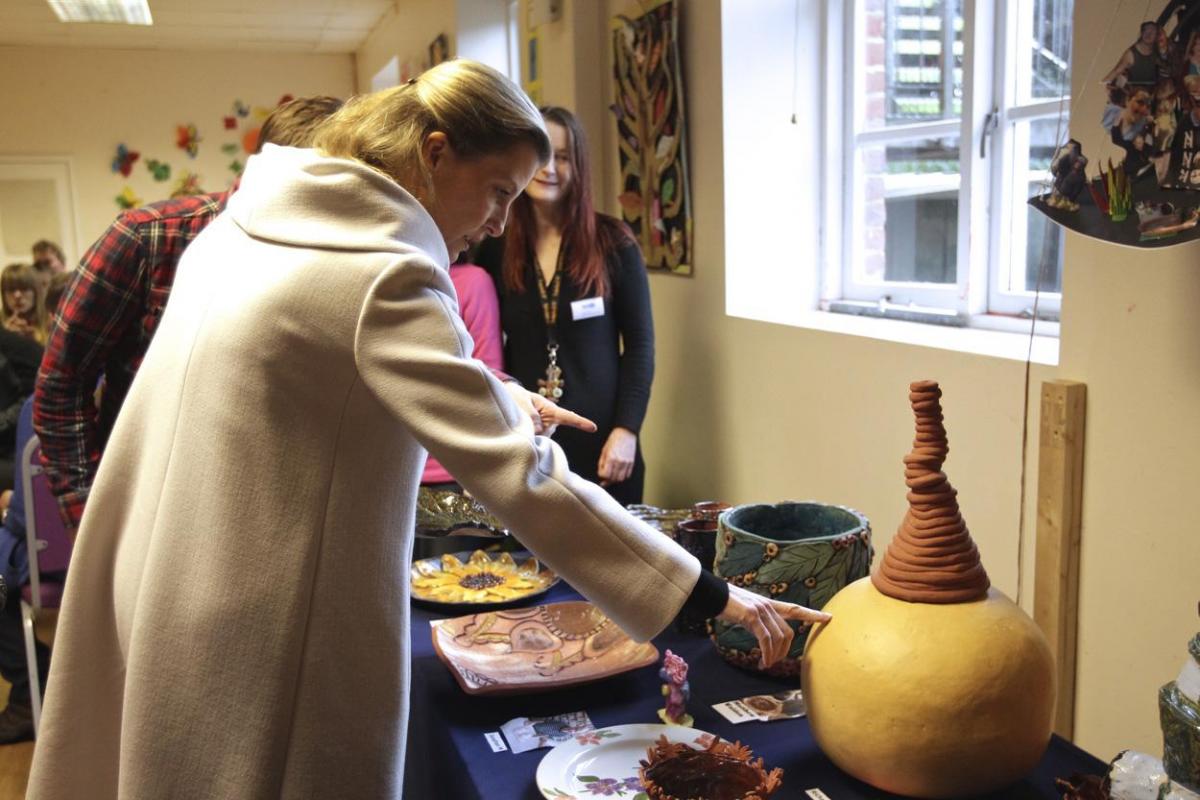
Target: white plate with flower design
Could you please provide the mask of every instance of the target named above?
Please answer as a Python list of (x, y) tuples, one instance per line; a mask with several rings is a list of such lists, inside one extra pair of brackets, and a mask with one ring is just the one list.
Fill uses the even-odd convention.
[(639, 762), (647, 757), (647, 750), (664, 734), (671, 743), (683, 743), (699, 749), (707, 746), (718, 737), (712, 734), (681, 726), (656, 724), (632, 724), (607, 727), (581, 734), (555, 747), (540, 762), (536, 775), (537, 784), (543, 796), (552, 800), (588, 800), (595, 797), (624, 798), (628, 800), (648, 800), (638, 774)]

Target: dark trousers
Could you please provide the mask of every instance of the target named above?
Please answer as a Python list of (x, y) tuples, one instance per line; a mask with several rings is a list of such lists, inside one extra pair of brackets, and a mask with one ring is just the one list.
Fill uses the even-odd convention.
[[(8, 702), (13, 705), (27, 707), (31, 705), (30, 686), (20, 604), (19, 590), (14, 587), (6, 605), (0, 615), (0, 675), (12, 685)], [(35, 648), (42, 690), (44, 693), (49, 665), (49, 649), (35, 637)]]

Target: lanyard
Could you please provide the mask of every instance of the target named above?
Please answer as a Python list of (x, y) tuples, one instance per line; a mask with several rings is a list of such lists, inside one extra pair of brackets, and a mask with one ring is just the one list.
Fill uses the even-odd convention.
[(552, 400), (561, 400), (565, 383), (562, 376), (562, 371), (557, 362), (558, 346), (556, 327), (563, 269), (564, 246), (560, 244), (556, 268), (548, 285), (539, 264), (534, 265), (547, 333), (547, 351), (548, 361), (544, 378), (538, 380), (538, 393)]

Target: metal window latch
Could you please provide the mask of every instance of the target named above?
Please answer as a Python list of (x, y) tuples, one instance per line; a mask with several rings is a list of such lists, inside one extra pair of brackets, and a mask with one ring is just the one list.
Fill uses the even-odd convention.
[(992, 110), (986, 115), (983, 122), (980, 143), (980, 159), (986, 158), (986, 151), (988, 140), (994, 133), (998, 127), (999, 121), (999, 108), (994, 106)]

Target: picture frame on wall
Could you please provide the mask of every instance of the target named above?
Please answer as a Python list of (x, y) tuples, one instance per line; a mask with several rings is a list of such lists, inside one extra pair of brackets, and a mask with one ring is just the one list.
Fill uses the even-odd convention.
[(437, 36), (430, 44), (428, 48), (429, 60), (429, 66), (432, 67), (450, 59), (451, 55), (447, 35), (443, 33)]

